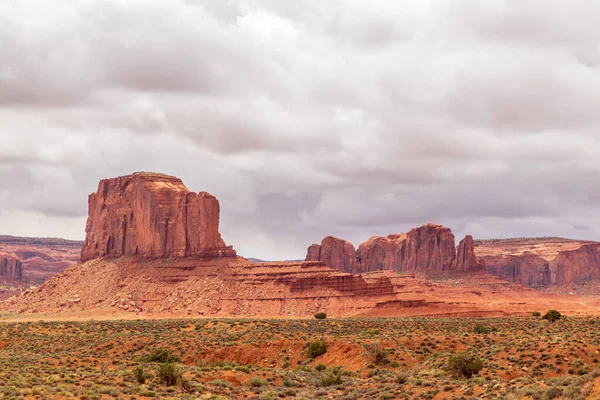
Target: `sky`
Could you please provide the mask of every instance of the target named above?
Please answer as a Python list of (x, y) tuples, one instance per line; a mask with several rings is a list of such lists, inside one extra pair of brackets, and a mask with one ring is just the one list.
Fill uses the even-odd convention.
[(356, 245), (372, 236), (404, 232), (429, 221), (450, 227), (458, 238), (470, 233), (476, 238), (559, 236), (600, 241), (600, 28), (600, 2), (552, 0), (368, 0), (6, 0), (0, 1), (0, 234), (84, 239), (88, 195), (97, 189), (98, 180), (142, 171), (160, 172), (180, 177), (191, 191), (209, 191), (221, 201), (221, 234), (241, 255), (271, 260), (304, 258), (308, 246), (329, 235), (345, 238)]

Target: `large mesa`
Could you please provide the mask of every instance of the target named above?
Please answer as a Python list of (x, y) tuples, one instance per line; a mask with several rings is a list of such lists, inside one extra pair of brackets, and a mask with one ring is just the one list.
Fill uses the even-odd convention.
[(81, 255), (83, 261), (103, 257), (119, 257), (125, 255), (147, 257), (186, 257), (190, 256), (210, 258), (236, 256), (235, 249), (225, 244), (219, 232), (219, 202), (214, 196), (206, 192), (195, 193), (190, 191), (179, 178), (157, 173), (138, 172), (125, 176), (101, 180), (97, 191), (91, 194), (88, 199), (89, 213), (86, 226), (86, 239)]

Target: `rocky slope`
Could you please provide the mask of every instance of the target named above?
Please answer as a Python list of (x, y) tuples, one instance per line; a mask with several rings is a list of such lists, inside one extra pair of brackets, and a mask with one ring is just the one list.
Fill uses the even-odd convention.
[[(12, 286), (24, 286), (41, 284), (45, 281), (79, 260), (83, 241), (77, 241), (55, 238), (35, 238), (19, 237), (4, 235), (0, 235), (0, 253), (4, 254), (8, 254), (18, 260), (21, 265), (20, 270), (20, 274), (14, 274), (8, 277), (0, 272), (0, 282), (8, 284)], [(11, 270), (8, 267), (6, 271)]]
[(341, 239), (326, 237), (320, 245), (314, 244), (308, 248), (307, 260), (320, 261), (324, 262), (332, 268), (347, 272), (367, 272), (385, 270), (389, 270), (401, 272), (420, 272), (434, 274), (444, 272), (480, 272), (485, 270), (485, 263), (475, 255), (473, 238), (469, 236), (462, 240), (457, 249), (455, 245), (455, 238), (450, 229), (439, 225), (427, 224), (404, 234), (392, 234), (386, 237), (376, 236), (361, 244), (356, 251), (351, 244)]
[(218, 230), (220, 208), (217, 199), (207, 192), (194, 193), (189, 191), (179, 178), (161, 174), (140, 172), (126, 176), (102, 180), (97, 191), (88, 197), (89, 215), (86, 226), (86, 240), (81, 255), (83, 261), (105, 256), (116, 257), (127, 255), (147, 257), (176, 257), (191, 256), (206, 257), (235, 256), (235, 251), (223, 241)]
[(519, 238), (517, 239), (483, 240), (476, 241), (475, 253), (485, 260), (489, 272), (503, 279), (533, 287), (592, 293), (597, 293), (600, 283), (600, 243), (587, 241), (581, 241), (559, 238)]

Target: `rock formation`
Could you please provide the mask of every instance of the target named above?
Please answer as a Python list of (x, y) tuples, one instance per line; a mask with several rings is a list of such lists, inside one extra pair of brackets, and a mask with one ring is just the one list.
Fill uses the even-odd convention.
[(537, 288), (550, 288), (579, 286), (600, 281), (600, 243), (556, 238), (522, 238), (520, 239), (502, 239), (477, 241), (475, 252), (485, 260), (488, 272), (505, 280)]
[(551, 265), (551, 277), (553, 285), (577, 284), (588, 283), (600, 279), (600, 244), (586, 244), (578, 249), (569, 251), (564, 251), (559, 253)]
[(402, 263), (403, 257), (406, 251), (406, 235), (390, 235), (387, 237), (378, 236), (372, 237), (365, 242), (359, 245), (357, 252), (357, 261), (359, 266), (359, 272), (368, 272), (382, 270), (391, 270)]
[(433, 270), (436, 271), (443, 271), (452, 269), (455, 263), (456, 252), (455, 245), (455, 238), (450, 229), (439, 225), (429, 224), (413, 229), (407, 234), (406, 245), (406, 253), (405, 260), (400, 270), (417, 271)]
[(467, 235), (459, 244), (457, 251), (456, 265), (454, 269), (459, 271), (464, 272), (480, 271), (485, 270), (485, 262), (480, 258), (476, 256), (475, 249), (474, 241), (471, 235)]
[(547, 286), (551, 284), (551, 273), (549, 263), (541, 257), (529, 254), (518, 256), (489, 256), (485, 258), (488, 272), (510, 282), (513, 282), (536, 288)]
[(223, 241), (219, 232), (219, 204), (216, 198), (207, 192), (194, 193), (189, 191), (180, 179), (162, 174), (139, 172), (131, 175), (99, 181), (98, 191), (90, 195), (88, 200), (89, 214), (86, 226), (86, 240), (80, 256), (83, 261), (101, 257), (117, 257), (125, 255), (147, 257), (182, 257), (191, 256), (211, 258), (218, 257), (235, 256), (235, 251)]
[(20, 260), (19, 260), (13, 255), (5, 253), (0, 253), (0, 282), (7, 284), (20, 284), (22, 281), (22, 265)]
[[(338, 250), (338, 257), (331, 257), (323, 256), (331, 253), (323, 252), (324, 247), (315, 245), (308, 249), (307, 260), (322, 261), (328, 264), (332, 268), (347, 272), (357, 272), (362, 273), (383, 270), (392, 270), (400, 272), (422, 272), (431, 273), (447, 271), (473, 272), (485, 270), (484, 262), (475, 255), (474, 242), (471, 236), (467, 236), (460, 244), (457, 251), (455, 247), (455, 238), (450, 229), (439, 225), (427, 224), (412, 230), (406, 234), (392, 234), (386, 237), (377, 236), (371, 238), (359, 246), (354, 258), (350, 252), (353, 248), (349, 243), (340, 239), (335, 239), (336, 249), (344, 248), (344, 251)], [(332, 240), (328, 237), (324, 239), (323, 243), (327, 242), (331, 244)]]
[(11, 285), (16, 286), (36, 285), (40, 284), (79, 260), (84, 242), (55, 238), (15, 237), (17, 236), (0, 235), (0, 253), (9, 253), (20, 261), (22, 274), (20, 282), (15, 282)]
[(327, 236), (322, 240), (321, 245), (314, 244), (309, 247), (308, 250), (306, 261), (320, 261), (324, 262), (328, 265), (334, 265), (339, 266), (338, 270), (351, 273), (357, 273), (357, 267), (356, 252), (353, 245), (347, 241), (330, 236)]

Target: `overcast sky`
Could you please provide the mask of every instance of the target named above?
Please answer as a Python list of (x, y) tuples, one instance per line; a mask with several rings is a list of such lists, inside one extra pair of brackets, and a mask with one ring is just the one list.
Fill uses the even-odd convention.
[(307, 246), (333, 234), (357, 244), (374, 235), (402, 232), (427, 222), (445, 224), (459, 237), (469, 233), (478, 238), (529, 236), (560, 236), (600, 240), (600, 1), (418, 0), (161, 0), (1, 0), (0, 11), (0, 233), (84, 239), (87, 195), (97, 189), (98, 180), (142, 170), (178, 175), (192, 191), (209, 191), (221, 201), (221, 233), (242, 255), (267, 259), (304, 258)]

